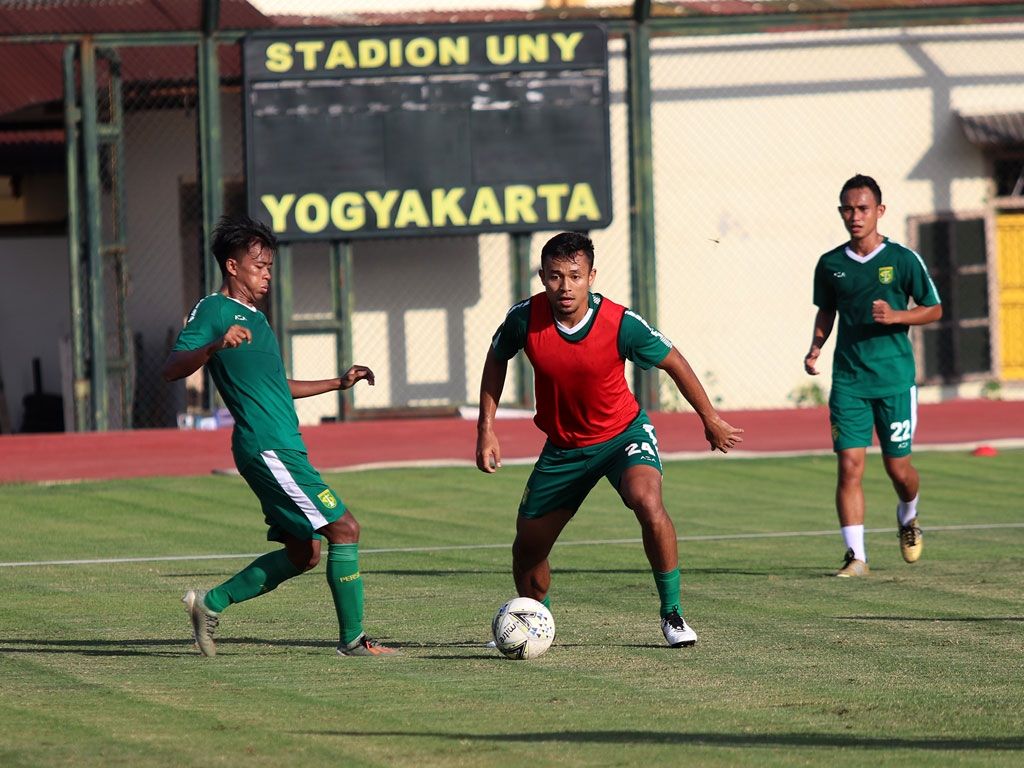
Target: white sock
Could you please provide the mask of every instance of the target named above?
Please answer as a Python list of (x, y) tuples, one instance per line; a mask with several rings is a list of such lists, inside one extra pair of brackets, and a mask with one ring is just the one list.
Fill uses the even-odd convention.
[(917, 506), (919, 498), (919, 493), (911, 501), (907, 502), (900, 501), (897, 508), (897, 516), (899, 525), (904, 526), (906, 525), (917, 516)]
[(855, 558), (866, 563), (867, 561), (864, 545), (864, 524), (858, 525), (842, 526), (841, 529), (844, 541), (848, 549), (852, 549)]

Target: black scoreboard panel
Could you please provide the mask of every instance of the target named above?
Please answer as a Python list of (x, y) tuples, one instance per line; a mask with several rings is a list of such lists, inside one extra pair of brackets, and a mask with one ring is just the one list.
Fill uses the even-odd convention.
[[(246, 115), (250, 214), (271, 224), (281, 239), (350, 239), (358, 237), (601, 228), (611, 220), (606, 49), (603, 28), (584, 24), (586, 34), (600, 38), (600, 61), (530, 63), (498, 66), (471, 63), (446, 69), (439, 66), (374, 75), (357, 68), (343, 78), (310, 66), (272, 77), (249, 72), (250, 61), (276, 37), (247, 40)], [(467, 30), (465, 47), (499, 33), (504, 41), (515, 39), (503, 24)], [(374, 40), (403, 39), (400, 34), (374, 27)], [(530, 24), (514, 34), (546, 34)], [(349, 33), (341, 38), (354, 51), (359, 39)], [(454, 35), (452, 26), (437, 27), (434, 35)], [(420, 39), (430, 41), (429, 30), (417, 29)], [(572, 28), (557, 26), (564, 41)], [(333, 38), (328, 34), (320, 50), (328, 50)], [(594, 60), (595, 42), (577, 36), (589, 45)]]

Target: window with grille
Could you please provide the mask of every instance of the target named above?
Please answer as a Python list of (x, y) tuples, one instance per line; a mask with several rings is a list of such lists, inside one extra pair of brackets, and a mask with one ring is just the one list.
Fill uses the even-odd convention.
[(988, 376), (993, 368), (990, 341), (990, 314), (985, 219), (981, 216), (960, 218), (949, 216), (935, 219), (911, 220), (911, 231), (916, 234), (914, 248), (924, 259), (938, 290), (943, 307), (943, 316), (940, 321), (915, 329), (915, 349), (918, 365), (918, 379), (926, 384), (953, 383)]

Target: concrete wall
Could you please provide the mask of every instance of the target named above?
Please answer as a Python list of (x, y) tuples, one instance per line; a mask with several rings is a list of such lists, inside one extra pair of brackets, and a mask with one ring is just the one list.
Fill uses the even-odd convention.
[[(720, 404), (729, 408), (783, 407), (793, 390), (810, 382), (802, 368), (813, 324), (812, 277), (818, 255), (848, 239), (836, 210), (841, 183), (856, 173), (867, 173), (879, 180), (887, 209), (879, 231), (908, 244), (910, 218), (946, 212), (983, 213), (992, 190), (987, 164), (980, 150), (966, 141), (955, 110), (1024, 110), (1024, 50), (1019, 29), (997, 28), (943, 29), (656, 40), (652, 62), (660, 326), (688, 358)], [(815, 382), (829, 390), (832, 346), (825, 349), (825, 373)]]
[(62, 391), (62, 373), (60, 357), (60, 342), (71, 334), (70, 319), (67, 244), (65, 237), (40, 237), (0, 238), (0, 326), (0, 370), (7, 409), (13, 431), (20, 431), (24, 414), (24, 398), (33, 392), (32, 360), (40, 358), (42, 386), (45, 393), (61, 395)]

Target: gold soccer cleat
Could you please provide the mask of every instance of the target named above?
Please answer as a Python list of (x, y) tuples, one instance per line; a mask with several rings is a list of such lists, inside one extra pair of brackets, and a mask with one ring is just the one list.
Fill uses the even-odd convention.
[(847, 549), (844, 558), (844, 566), (835, 572), (834, 576), (842, 578), (847, 578), (857, 576), (865, 576), (870, 574), (870, 570), (866, 562), (855, 558), (852, 549)]
[(906, 526), (899, 526), (898, 535), (901, 553), (904, 560), (908, 563), (912, 563), (918, 560), (921, 555), (923, 547), (923, 535), (915, 516)]

